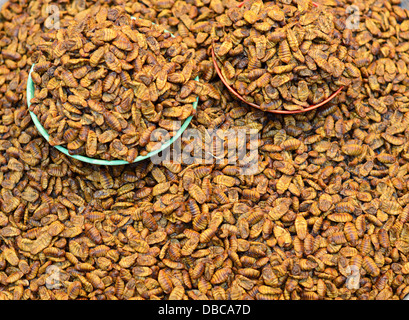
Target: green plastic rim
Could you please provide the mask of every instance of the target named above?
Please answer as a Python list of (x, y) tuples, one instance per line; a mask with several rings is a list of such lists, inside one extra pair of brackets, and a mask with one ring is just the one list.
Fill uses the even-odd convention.
[[(71, 155), (67, 149), (61, 146), (53, 146), (58, 150), (68, 156), (78, 160), (84, 162), (96, 165), (106, 165), (110, 166), (115, 165), (124, 165), (139, 162), (148, 159), (157, 154), (163, 151), (169, 147), (179, 138), (189, 125), (193, 116), (189, 116), (184, 122), (181, 127), (176, 133), (175, 135), (168, 140), (158, 149), (151, 152), (144, 156), (139, 156), (131, 163), (125, 160), (107, 160), (90, 158), (85, 156), (79, 155)], [(33, 64), (30, 70), (27, 82), (27, 100), (28, 108), (30, 108), (31, 100), (34, 96), (34, 84), (32, 80), (31, 74), (33, 70), (35, 64)], [(42, 136), (49, 142), (50, 137), (47, 131), (41, 124), (38, 118), (33, 112), (29, 110), (30, 115), (36, 127)], [(196, 111), (198, 104), (199, 98), (197, 97), (196, 101), (193, 103), (193, 107)], [(194, 80), (199, 81), (198, 75)], [(164, 31), (170, 33), (170, 32), (166, 30)], [(175, 36), (171, 33), (172, 37)]]

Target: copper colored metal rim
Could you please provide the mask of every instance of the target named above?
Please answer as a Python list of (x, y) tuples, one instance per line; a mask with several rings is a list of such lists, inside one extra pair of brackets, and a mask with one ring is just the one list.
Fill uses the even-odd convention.
[[(129, 162), (125, 160), (116, 159), (112, 160), (96, 159), (81, 155), (73, 155), (69, 153), (68, 149), (61, 146), (54, 146), (56, 149), (68, 156), (76, 159), (80, 161), (96, 165), (105, 165), (109, 166), (124, 165), (135, 163), (148, 159), (156, 155), (170, 147), (183, 133), (189, 125), (194, 115), (192, 115), (186, 118), (181, 127), (169, 140), (164, 141), (160, 148), (152, 151), (146, 155), (139, 155), (133, 162)], [(27, 100), (27, 105), (30, 109), (31, 100), (34, 96), (34, 84), (32, 80), (31, 75), (34, 67), (34, 63), (30, 70), (27, 82), (26, 92)], [(48, 132), (42, 125), (37, 117), (35, 113), (29, 110), (29, 113), (33, 121), (40, 134), (48, 141), (50, 140)], [(196, 110), (199, 102), (199, 98), (198, 96), (193, 104), (193, 108)], [(165, 28), (164, 32), (170, 33), (172, 37), (176, 37)], [(195, 81), (199, 81), (198, 75), (195, 79)], [(136, 19), (135, 17), (131, 17), (132, 19)]]
[[(294, 110), (290, 111), (288, 110), (265, 110), (260, 106), (256, 104), (247, 101), (234, 89), (228, 84), (226, 80), (222, 74), (220, 69), (217, 63), (217, 59), (214, 52), (213, 45), (211, 49), (213, 63), (216, 71), (219, 77), (223, 83), (233, 95), (237, 97), (238, 99), (251, 106), (267, 112), (279, 114), (294, 114), (307, 112), (313, 110), (322, 106), (330, 101), (338, 95), (342, 90), (345, 86), (341, 86), (338, 90), (333, 93), (326, 99), (319, 103), (315, 105), (310, 105), (309, 107), (298, 110)], [(317, 3), (313, 2), (311, 3), (316, 7), (320, 6)], [(245, 1), (238, 5), (239, 8), (244, 5)]]

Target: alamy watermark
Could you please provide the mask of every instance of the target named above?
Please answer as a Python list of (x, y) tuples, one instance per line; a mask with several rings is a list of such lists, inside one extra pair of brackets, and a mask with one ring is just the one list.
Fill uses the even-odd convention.
[(46, 268), (46, 274), (48, 275), (45, 281), (46, 288), (51, 290), (54, 289), (59, 289), (63, 286), (62, 281), (62, 276), (61, 269), (56, 265), (51, 265)]
[(353, 265), (349, 265), (346, 267), (346, 271), (348, 275), (346, 282), (346, 287), (351, 290), (355, 289), (359, 289), (360, 285), (359, 286), (360, 278), (360, 270), (357, 266)]
[(346, 8), (346, 13), (348, 16), (346, 20), (346, 29), (355, 30), (359, 29), (360, 19), (360, 11), (358, 6), (354, 5), (351, 5)]
[[(252, 175), (258, 173), (258, 159), (259, 161), (258, 147), (259, 135), (258, 130), (246, 128), (225, 129), (207, 129), (203, 131), (191, 128), (184, 131), (178, 139), (174, 140), (171, 146), (151, 157), (151, 161), (155, 164), (159, 164), (169, 161), (182, 164), (220, 164), (237, 166), (238, 170), (241, 175)], [(170, 139), (176, 135), (178, 131), (174, 130), (169, 131), (162, 128), (157, 128), (151, 134), (151, 138), (150, 142), (152, 150), (157, 150), (170, 143)], [(175, 121), (173, 125), (175, 129), (180, 128), (180, 123)]]
[(400, 7), (401, 6), (404, 10), (405, 9), (409, 10), (409, 0), (402, 0), (401, 3)]
[(46, 12), (48, 15), (48, 16), (44, 23), (44, 26), (49, 29), (60, 29), (60, 10), (58, 5), (52, 4), (50, 4), (46, 6)]

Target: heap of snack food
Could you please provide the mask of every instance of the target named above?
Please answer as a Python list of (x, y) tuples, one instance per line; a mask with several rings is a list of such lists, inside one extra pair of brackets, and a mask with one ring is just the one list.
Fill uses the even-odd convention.
[(351, 56), (351, 48), (342, 41), (342, 23), (324, 6), (314, 7), (310, 1), (300, 1), (293, 3), (268, 2), (264, 4), (262, 0), (252, 2), (247, 5), (229, 8), (219, 19), (213, 30), (214, 51), (224, 79), (232, 87), (248, 102), (257, 104), (265, 111), (278, 110), (296, 111), (317, 104), (326, 99), (340, 87), (349, 86), (353, 80), (361, 80), (361, 75)]
[[(251, 175), (242, 175), (238, 166), (221, 162), (203, 165), (169, 162), (155, 164), (148, 160), (124, 166), (104, 167), (86, 164), (61, 153), (40, 136), (28, 112), (26, 97), (27, 78), (32, 64), (41, 64), (41, 53), (58, 33), (49, 29), (49, 2), (41, 0), (28, 1), (10, 0), (0, 10), (0, 299), (46, 300), (85, 299), (257, 299), (347, 299), (370, 300), (403, 299), (409, 292), (409, 137), (408, 133), (409, 117), (409, 14), (397, 0), (365, 0), (354, 4), (359, 15), (351, 28), (347, 26), (351, 19), (350, 1), (323, 0), (318, 3), (342, 22), (335, 27), (342, 46), (350, 48), (348, 62), (359, 68), (361, 79), (357, 78), (326, 106), (304, 114), (279, 116), (251, 108), (232, 97), (215, 73), (211, 56), (212, 28), (239, 3), (230, 0), (172, 1), (55, 1), (61, 13), (59, 24), (62, 30), (106, 10), (108, 18), (121, 8), (132, 16), (149, 20), (170, 31), (194, 53), (196, 71), (204, 85), (213, 88), (211, 97), (196, 93), (201, 101), (190, 125), (205, 135), (208, 128), (235, 129), (253, 128), (259, 132), (257, 172)], [(273, 3), (286, 12), (298, 7), (300, 1), (280, 0)], [(36, 70), (42, 82), (50, 84), (49, 72)], [(69, 112), (70, 122), (79, 120), (75, 112)], [(191, 147), (190, 141), (182, 140), (182, 147)], [(67, 96), (74, 93), (63, 83)], [(69, 103), (81, 112), (88, 109)], [(40, 102), (34, 103), (40, 111)]]

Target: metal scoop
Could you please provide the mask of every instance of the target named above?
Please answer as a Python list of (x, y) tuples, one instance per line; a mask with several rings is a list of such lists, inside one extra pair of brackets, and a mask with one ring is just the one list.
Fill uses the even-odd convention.
[[(279, 114), (293, 114), (302, 113), (313, 110), (327, 103), (337, 96), (342, 90), (345, 86), (341, 86), (338, 90), (331, 94), (328, 98), (317, 104), (306, 107), (299, 110), (266, 110), (257, 104), (246, 101), (235, 89), (230, 86), (224, 77), (217, 63), (217, 59), (214, 50), (213, 45), (211, 49), (213, 63), (216, 71), (220, 78), (223, 83), (232, 94), (242, 101), (251, 106), (262, 110), (268, 112)], [(313, 2), (311, 3), (316, 7), (320, 6), (317, 3)], [(245, 3), (244, 1), (237, 6), (242, 7)]]

